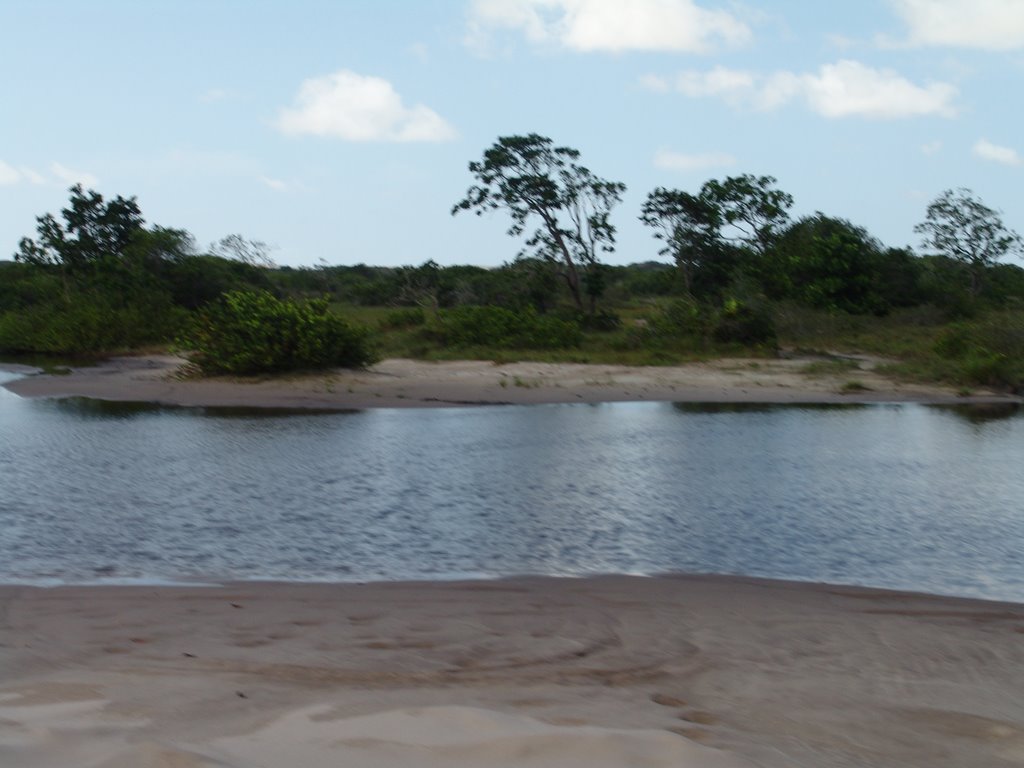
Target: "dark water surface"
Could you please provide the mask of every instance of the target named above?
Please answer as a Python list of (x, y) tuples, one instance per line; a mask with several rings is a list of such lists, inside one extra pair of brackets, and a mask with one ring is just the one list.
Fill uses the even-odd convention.
[(110, 404), (87, 400), (28, 401), (0, 389), (0, 581), (29, 583), (211, 579), (367, 580), (522, 574), (714, 572), (880, 586), (1024, 601), (1024, 417), (1012, 410), (974, 411), (914, 405), (815, 407), (705, 407), (647, 403), (370, 411), (303, 415)]

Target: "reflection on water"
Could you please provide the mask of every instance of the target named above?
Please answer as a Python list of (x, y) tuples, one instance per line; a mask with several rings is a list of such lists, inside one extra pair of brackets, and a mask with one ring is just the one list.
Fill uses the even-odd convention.
[(70, 397), (58, 400), (39, 401), (40, 407), (51, 407), (84, 418), (126, 418), (163, 413), (170, 414), (190, 414), (196, 416), (213, 416), (221, 418), (256, 419), (268, 419), (301, 416), (353, 413), (358, 412), (350, 409), (309, 408), (305, 409), (283, 408), (259, 408), (243, 406), (182, 406), (135, 402), (109, 401), (83, 397)]
[(732, 573), (896, 587), (1024, 600), (1024, 474), (1024, 419), (1014, 410), (996, 420), (959, 409), (916, 406), (699, 406), (641, 403), (285, 414), (127, 405), (84, 400), (28, 401), (0, 392), (0, 581), (225, 578), (362, 580), (532, 573), (566, 574), (679, 571)]
[(978, 424), (1012, 418), (1018, 416), (1021, 411), (1021, 406), (1016, 403), (972, 403), (943, 406), (939, 405), (933, 407), (937, 409), (942, 409), (961, 417), (970, 423)]
[(703, 403), (681, 402), (670, 404), (674, 409), (684, 413), (716, 414), (727, 413), (770, 413), (776, 411), (797, 408), (804, 410), (836, 411), (872, 407), (861, 403), (812, 403), (796, 406), (789, 404), (757, 403)]

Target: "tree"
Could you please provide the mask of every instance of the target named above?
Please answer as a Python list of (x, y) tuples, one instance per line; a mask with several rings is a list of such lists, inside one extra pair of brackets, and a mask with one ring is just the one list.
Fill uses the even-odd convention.
[(760, 262), (758, 272), (768, 295), (774, 298), (792, 299), (806, 305), (827, 310), (840, 310), (852, 313), (882, 313), (890, 307), (885, 293), (886, 262), (889, 258), (880, 242), (871, 236), (866, 230), (847, 221), (818, 213), (799, 220), (782, 233), (775, 246)]
[[(534, 134), (529, 135), (500, 137), (483, 155), (482, 161), (469, 163), (469, 169), (478, 182), (468, 189), (467, 196), (453, 207), (452, 214), (473, 209), (479, 216), (487, 211), (506, 209), (513, 220), (507, 234), (520, 237), (537, 220), (540, 225), (528, 236), (520, 256), (530, 253), (557, 264), (578, 309), (584, 310), (582, 273), (596, 273), (600, 252), (614, 252), (615, 227), (609, 221), (611, 209), (620, 202), (625, 184), (603, 180), (578, 163), (580, 153), (570, 147), (555, 147), (551, 139)], [(594, 278), (590, 284), (596, 287), (600, 278)]]
[(211, 253), (220, 257), (235, 260), (250, 266), (273, 268), (275, 264), (269, 255), (271, 248), (263, 241), (247, 239), (238, 233), (226, 236), (216, 243), (211, 245)]
[(1022, 240), (1017, 233), (1005, 227), (999, 212), (984, 205), (968, 188), (945, 191), (929, 204), (925, 220), (915, 227), (915, 232), (923, 235), (923, 247), (932, 249), (964, 266), (969, 273), (971, 298), (976, 297), (982, 288), (985, 271), (1003, 257), (1021, 252)]
[(643, 205), (640, 220), (648, 226), (655, 228), (654, 238), (664, 241), (665, 247), (658, 252), (662, 255), (671, 255), (675, 261), (683, 278), (686, 293), (692, 295), (693, 275), (717, 249), (721, 219), (720, 210), (703, 197), (677, 190), (671, 190), (659, 187), (652, 191)]
[(144, 219), (134, 197), (126, 199), (119, 196), (106, 204), (100, 194), (92, 190), (85, 192), (79, 183), (70, 188), (70, 205), (61, 212), (63, 223), (50, 213), (37, 218), (37, 240), (23, 238), (15, 255), (16, 261), (39, 265), (58, 265), (64, 275), (88, 271), (104, 261), (119, 260), (139, 233), (143, 230)]
[(709, 180), (702, 187), (699, 197), (717, 210), (722, 225), (732, 229), (718, 232), (724, 239), (741, 244), (760, 256), (765, 256), (789, 221), (788, 210), (793, 204), (792, 196), (773, 187), (777, 180), (771, 176), (756, 177), (747, 174), (740, 176), (727, 178), (723, 181)]

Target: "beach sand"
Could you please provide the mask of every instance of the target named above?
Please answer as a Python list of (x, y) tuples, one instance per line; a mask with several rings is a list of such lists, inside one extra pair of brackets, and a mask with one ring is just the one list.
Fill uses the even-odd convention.
[(248, 583), (210, 587), (1, 587), (0, 592), (0, 764), (6, 768), (111, 768), (411, 766), (670, 766), (686, 768), (890, 766), (977, 768), (1024, 765), (1024, 606), (842, 587), (701, 576), (651, 578), (613, 576), (582, 579), (520, 578), (501, 581), (356, 584), (351, 585)]
[(825, 375), (807, 374), (808, 365), (822, 359), (810, 357), (786, 359), (727, 359), (662, 367), (520, 362), (501, 365), (485, 361), (428, 362), (399, 359), (385, 360), (366, 370), (334, 370), (318, 374), (244, 378), (182, 378), (182, 358), (155, 355), (115, 358), (95, 367), (72, 368), (67, 375), (30, 375), (6, 384), (9, 390), (26, 397), (58, 397), (79, 396), (109, 400), (154, 402), (168, 405), (262, 407), (325, 409), (359, 409), (381, 407), (440, 407), (504, 404), (581, 403), (632, 401), (803, 403), (924, 402), (932, 403), (1021, 402), (1021, 398), (982, 391), (965, 398), (946, 386), (901, 383), (877, 371), (877, 359), (859, 358), (859, 368)]

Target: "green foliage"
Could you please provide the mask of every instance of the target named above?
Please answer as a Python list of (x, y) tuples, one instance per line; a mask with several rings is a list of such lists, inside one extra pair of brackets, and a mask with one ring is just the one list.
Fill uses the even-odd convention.
[(281, 300), (264, 291), (236, 291), (227, 293), (218, 301), (200, 311), (181, 343), (193, 351), (191, 359), (205, 373), (250, 374), (305, 369), (321, 369), (335, 367), (361, 367), (373, 361), (367, 331), (352, 326), (341, 317), (329, 311), (327, 299), (301, 301)]
[(765, 254), (788, 223), (788, 209), (792, 207), (794, 201), (791, 195), (775, 188), (776, 179), (771, 176), (756, 177), (748, 174), (734, 177), (728, 177), (722, 181), (711, 179), (704, 184), (699, 196), (718, 213), (719, 222), (725, 226), (718, 236), (742, 246), (759, 255)]
[(173, 338), (185, 322), (186, 314), (159, 295), (153, 296), (151, 302), (137, 301), (125, 303), (118, 297), (96, 292), (73, 294), (68, 300), (58, 298), (0, 314), (0, 351), (9, 353), (94, 354), (132, 349)]
[(1000, 312), (977, 321), (957, 323), (948, 327), (935, 344), (934, 351), (941, 357), (956, 364), (960, 368), (956, 377), (960, 382), (1002, 388), (1008, 388), (1018, 391), (1024, 387), (1024, 318), (1020, 313)]
[(722, 225), (722, 211), (709, 200), (699, 195), (658, 187), (649, 194), (642, 208), (641, 221), (655, 230), (654, 237), (666, 243), (658, 254), (672, 256), (680, 272), (686, 293), (692, 294), (694, 273), (719, 251), (719, 231)]
[(982, 289), (986, 269), (1005, 256), (1021, 252), (1022, 242), (1020, 235), (1005, 227), (998, 211), (987, 207), (969, 189), (961, 188), (956, 190), (946, 190), (928, 206), (925, 220), (915, 227), (915, 231), (923, 235), (923, 246), (966, 266), (970, 278), (969, 289), (972, 296), (977, 296)]
[(422, 308), (418, 307), (408, 307), (390, 311), (380, 322), (380, 327), (384, 329), (398, 329), (414, 327), (423, 325), (426, 320), (425, 314)]
[(726, 301), (719, 314), (718, 319), (713, 331), (713, 337), (716, 342), (727, 344), (740, 344), (746, 346), (766, 346), (774, 349), (778, 344), (777, 332), (773, 316), (768, 306), (763, 303), (748, 303), (733, 299)]
[(618, 314), (607, 310), (601, 310), (590, 313), (582, 314), (578, 317), (578, 322), (583, 329), (596, 332), (612, 332), (618, 330), (622, 325), (622, 319)]
[(663, 305), (647, 319), (647, 326), (654, 335), (670, 338), (682, 336), (687, 336), (703, 340), (707, 336), (709, 329), (709, 309), (690, 297), (673, 300)]
[[(481, 161), (469, 163), (469, 168), (477, 183), (470, 187), (465, 198), (454, 205), (452, 214), (473, 209), (477, 214), (500, 209), (507, 210), (512, 220), (508, 233), (512, 236), (522, 236), (536, 220), (540, 225), (527, 237), (522, 255), (529, 251), (539, 259), (558, 264), (576, 306), (582, 310), (584, 290), (588, 290), (592, 300), (600, 295), (599, 277), (595, 274), (601, 252), (614, 252), (615, 228), (610, 221), (610, 212), (621, 200), (626, 185), (599, 178), (578, 163), (580, 152), (572, 148), (555, 146), (551, 139), (535, 134), (501, 137), (485, 152)], [(591, 277), (588, 286), (583, 283), (583, 276)]]
[(467, 306), (442, 311), (433, 332), (444, 345), (458, 347), (488, 347), (510, 349), (563, 349), (579, 346), (581, 339), (581, 331), (578, 324), (551, 316), (541, 315), (529, 308), (517, 312), (499, 307), (473, 307)]
[(819, 212), (813, 216), (805, 217), (790, 227), (760, 262), (757, 271), (768, 294), (777, 299), (792, 299), (810, 307), (854, 313), (883, 313), (890, 308), (884, 293), (885, 262), (888, 258), (879, 242), (869, 236), (865, 230), (844, 220), (829, 217)]
[(62, 210), (63, 223), (49, 213), (37, 218), (37, 240), (22, 238), (15, 260), (38, 265), (56, 265), (70, 273), (77, 273), (91, 269), (104, 261), (119, 259), (126, 251), (137, 234), (143, 230), (144, 219), (134, 198), (126, 199), (119, 197), (105, 203), (103, 197), (94, 191), (85, 192), (79, 183), (70, 188), (70, 206)]

